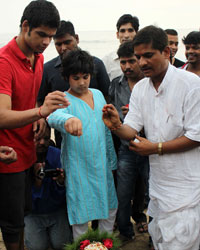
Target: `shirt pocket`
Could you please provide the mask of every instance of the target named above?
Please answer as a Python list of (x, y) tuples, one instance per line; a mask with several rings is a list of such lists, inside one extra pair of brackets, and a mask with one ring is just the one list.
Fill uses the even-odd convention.
[(168, 113), (166, 112), (163, 116), (162, 122), (161, 135), (163, 140), (165, 141), (169, 141), (177, 138), (183, 135), (184, 135), (183, 120), (183, 116), (180, 112), (180, 114), (176, 113)]

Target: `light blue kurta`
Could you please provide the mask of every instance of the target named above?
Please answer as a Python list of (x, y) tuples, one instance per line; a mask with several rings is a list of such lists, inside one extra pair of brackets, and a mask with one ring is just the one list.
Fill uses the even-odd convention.
[[(102, 109), (106, 102), (101, 92), (95, 89), (89, 89), (93, 93), (94, 105), (94, 110), (92, 110), (90, 106), (82, 100), (66, 92), (66, 98), (72, 103), (67, 108), (57, 110), (49, 116), (48, 121), (50, 126), (60, 131), (63, 137), (61, 149), (61, 161), (66, 173), (66, 182), (67, 202), (69, 221), (71, 225), (76, 224), (81, 224), (94, 219), (106, 219), (109, 215), (109, 209), (117, 209), (117, 199), (112, 172), (117, 167), (117, 160), (110, 131), (108, 129), (104, 124), (102, 120)], [(64, 126), (67, 119), (73, 117), (77, 117), (82, 121), (83, 135), (79, 137), (70, 135), (65, 131)]]

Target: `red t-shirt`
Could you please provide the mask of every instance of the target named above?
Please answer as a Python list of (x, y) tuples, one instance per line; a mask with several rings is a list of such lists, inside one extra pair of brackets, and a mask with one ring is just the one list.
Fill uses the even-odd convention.
[[(33, 72), (30, 62), (19, 48), (14, 37), (6, 46), (5, 46), (0, 49), (0, 93), (9, 95), (11, 97), (12, 105), (12, 110), (22, 111), (30, 109), (35, 108), (38, 93), (42, 78), (43, 70), (43, 55), (41, 54), (35, 55), (35, 68)], [(36, 160), (36, 155), (35, 148), (33, 140), (33, 126), (34, 125), (30, 124), (23, 127), (14, 129), (4, 129), (0, 130), (0, 145), (9, 146), (13, 148), (17, 153), (18, 159), (16, 162), (9, 164), (5, 164), (0, 161), (0, 173), (12, 173), (19, 172), (23, 171), (31, 166)]]

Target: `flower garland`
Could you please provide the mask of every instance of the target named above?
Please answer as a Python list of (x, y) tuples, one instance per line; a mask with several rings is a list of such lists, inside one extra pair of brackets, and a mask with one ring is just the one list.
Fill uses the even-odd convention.
[(120, 240), (115, 237), (114, 234), (110, 234), (106, 232), (102, 233), (99, 232), (99, 230), (92, 231), (94, 230), (90, 229), (89, 229), (87, 233), (83, 235), (72, 244), (68, 245), (66, 245), (64, 249), (67, 250), (119, 250), (120, 244)]

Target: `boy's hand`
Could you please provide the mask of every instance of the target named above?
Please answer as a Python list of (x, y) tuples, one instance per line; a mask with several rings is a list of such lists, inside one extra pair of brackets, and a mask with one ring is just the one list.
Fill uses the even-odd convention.
[(41, 187), (42, 183), (42, 181), (43, 179), (38, 178), (38, 174), (40, 169), (43, 168), (44, 168), (45, 164), (45, 162), (41, 163), (35, 163), (34, 166), (33, 172), (35, 177), (34, 180), (34, 182), (35, 186), (40, 187)]
[(33, 171), (35, 176), (37, 176), (40, 169), (45, 167), (45, 162), (40, 163), (38, 162), (34, 164), (34, 170)]
[(65, 122), (65, 130), (72, 135), (77, 136), (81, 136), (82, 134), (82, 123), (78, 118), (74, 117), (69, 119)]
[(57, 168), (56, 170), (60, 171), (60, 173), (57, 177), (53, 177), (53, 181), (54, 180), (58, 183), (60, 184), (58, 185), (64, 185), (64, 181), (65, 177), (64, 170), (61, 168)]
[(104, 105), (104, 106), (102, 110), (103, 114), (102, 118), (105, 125), (110, 129), (116, 128), (121, 122), (120, 119), (118, 112), (115, 107), (111, 104), (108, 104)]

